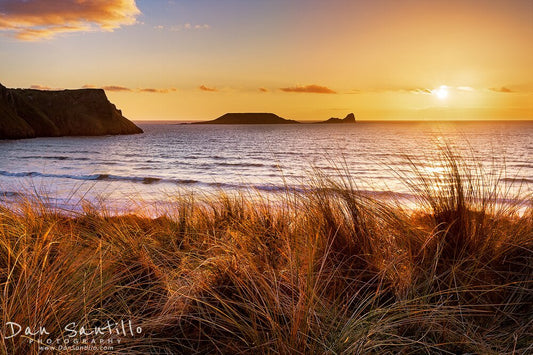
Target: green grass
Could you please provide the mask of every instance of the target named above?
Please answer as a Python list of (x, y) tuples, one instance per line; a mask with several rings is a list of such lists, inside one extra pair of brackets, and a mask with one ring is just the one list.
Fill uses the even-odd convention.
[[(393, 354), (471, 353), (482, 354), (522, 354), (533, 353), (533, 212), (530, 192), (510, 197), (497, 177), (492, 182), (469, 171), (465, 162), (445, 148), (442, 159), (445, 170), (435, 174), (440, 186), (426, 178), (421, 185), (406, 175), (398, 177), (418, 195), (420, 209), (413, 211), (393, 202), (377, 201), (357, 191), (355, 178), (331, 179), (318, 173), (306, 192), (286, 192), (283, 198), (272, 201), (260, 193), (227, 194), (223, 192), (208, 198), (178, 197), (172, 212), (155, 219), (139, 215), (113, 216), (104, 209), (86, 209), (84, 213), (63, 215), (36, 201), (21, 201), (18, 207), (0, 208), (0, 319), (3, 334), (0, 349), (3, 354), (38, 354), (38, 346), (26, 337), (4, 338), (6, 321), (36, 327), (44, 325), (57, 338), (67, 323), (128, 319), (144, 329), (142, 334), (123, 338), (113, 351), (125, 353), (208, 353), (355, 354), (360, 353)], [(413, 161), (413, 170), (420, 180), (424, 174)]]

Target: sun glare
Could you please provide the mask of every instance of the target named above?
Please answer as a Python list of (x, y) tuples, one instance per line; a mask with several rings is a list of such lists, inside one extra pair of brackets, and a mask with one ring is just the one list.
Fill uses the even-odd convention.
[(445, 100), (448, 96), (448, 87), (445, 85), (441, 85), (439, 88), (432, 90), (432, 94), (438, 98), (440, 100)]

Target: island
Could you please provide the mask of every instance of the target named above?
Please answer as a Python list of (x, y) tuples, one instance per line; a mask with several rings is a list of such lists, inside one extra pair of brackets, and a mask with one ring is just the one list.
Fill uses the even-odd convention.
[(16, 139), (40, 137), (75, 136), (88, 136), (134, 134), (143, 133), (143, 131), (132, 122), (123, 116), (121, 111), (108, 100), (104, 90), (100, 89), (60, 90), (55, 91), (28, 89), (9, 89), (0, 84), (0, 139)]
[(355, 117), (356, 116), (352, 113), (350, 113), (343, 119), (333, 117), (325, 121), (321, 122), (317, 122), (317, 123), (324, 124), (352, 124), (356, 122)]
[(195, 122), (192, 124), (299, 124), (300, 122), (293, 120), (283, 118), (275, 114), (271, 113), (227, 113), (217, 118), (209, 121)]
[[(297, 124), (304, 123), (293, 120), (286, 119), (272, 113), (227, 113), (213, 120), (197, 122), (193, 122), (192, 124)], [(344, 119), (336, 118), (331, 118), (325, 121), (319, 122), (315, 122), (313, 123), (325, 124), (348, 123), (352, 124), (356, 122), (355, 117), (353, 113), (349, 113)]]

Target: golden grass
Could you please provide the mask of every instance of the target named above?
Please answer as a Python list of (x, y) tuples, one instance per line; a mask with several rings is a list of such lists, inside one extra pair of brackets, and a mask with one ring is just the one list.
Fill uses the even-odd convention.
[[(114, 344), (114, 353), (279, 353), (283, 354), (430, 353), (524, 354), (533, 352), (533, 213), (530, 194), (522, 198), (522, 204), (498, 203), (501, 193), (495, 188), (487, 193), (449, 150), (444, 152), (447, 171), (439, 175), (445, 188), (435, 189), (428, 179), (422, 186), (403, 176), (417, 194), (424, 209), (413, 212), (394, 203), (374, 200), (357, 192), (351, 179), (332, 181), (319, 174), (306, 192), (287, 192), (284, 198), (271, 202), (264, 196), (220, 194), (209, 199), (180, 198), (172, 213), (156, 219), (134, 215), (111, 216), (104, 210), (88, 210), (77, 215), (65, 216), (35, 202), (21, 203), (20, 208), (0, 208), (0, 323), (13, 322), (34, 328), (43, 326), (57, 338), (66, 337), (62, 330), (67, 323), (128, 319), (144, 329), (141, 335), (123, 337), (121, 344)], [(7, 331), (2, 327), (1, 354), (37, 354), (39, 347), (24, 336), (5, 339)]]

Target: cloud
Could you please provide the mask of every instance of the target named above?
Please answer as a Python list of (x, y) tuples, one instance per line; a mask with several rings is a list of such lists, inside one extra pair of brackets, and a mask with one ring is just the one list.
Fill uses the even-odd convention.
[(262, 87), (258, 89), (260, 92), (264, 93), (269, 92), (269, 90), (265, 88)]
[(110, 86), (103, 86), (102, 89), (106, 90), (104, 91), (122, 92), (129, 92), (133, 91), (132, 89), (127, 87), (121, 86), (112, 85)]
[[(380, 87), (364, 89), (365, 90), (357, 89), (353, 89), (345, 93), (348, 94), (372, 94), (393, 93), (398, 93), (419, 94), (428, 95), (433, 93), (433, 89), (421, 87), (415, 87), (407, 86), (403, 87), (399, 86), (393, 86), (389, 87)], [(446, 88), (452, 88), (447, 86), (446, 86)]]
[[(384, 86), (382, 87), (377, 87), (361, 89), (353, 89), (343, 92), (343, 94), (378, 94), (395, 93), (404, 94), (427, 95), (432, 95), (436, 89), (432, 88), (421, 87), (415, 86)], [(454, 86), (440, 85), (437, 89), (442, 88), (452, 91), (465, 92), (474, 92), (477, 90), (475, 88), (468, 86)]]
[(499, 88), (489, 88), (490, 92), (491, 91), (502, 93), (512, 93), (516, 92), (504, 86), (503, 86)]
[(90, 89), (100, 88), (106, 91), (115, 92), (129, 92), (152, 93), (168, 93), (177, 91), (177, 89), (172, 87), (173, 88), (142, 88), (134, 89), (123, 86), (115, 85), (102, 86), (98, 86), (91, 84), (85, 84), (81, 88)]
[(435, 90), (443, 88), (449, 90), (453, 90), (465, 92), (472, 92), (476, 90), (469, 86), (452, 86), (442, 85), (437, 88), (429, 89), (431, 88), (415, 87), (395, 87), (380, 89), (376, 90), (376, 92), (384, 91), (393, 92), (402, 92), (416, 94), (434, 94)]
[(141, 13), (136, 5), (135, 0), (28, 0), (24, 1), (16, 0), (5, 0), (0, 2), (0, 31), (11, 33), (16, 39), (27, 41), (34, 41), (53, 38), (63, 33), (102, 31), (111, 31), (125, 25), (131, 25), (136, 23), (136, 17)]
[(165, 30), (173, 32), (188, 31), (193, 31), (210, 30), (211, 28), (212, 27), (208, 24), (196, 24), (187, 23), (183, 24), (175, 25), (171, 26), (157, 25), (153, 27), (156, 30), (161, 31)]
[(215, 88), (211, 88), (204, 85), (200, 85), (202, 86), (199, 86), (199, 88), (201, 91), (212, 92), (216, 92), (219, 90)]
[(161, 89), (155, 88), (142, 88), (137, 90), (140, 92), (153, 93), (165, 93), (174, 92), (178, 90), (175, 88), (165, 88)]
[(361, 94), (362, 92), (362, 90), (357, 89), (353, 89), (349, 91), (344, 94)]
[(30, 89), (40, 90), (51, 91), (59, 90), (63, 90), (63, 88), (52, 88), (52, 87), (35, 84), (30, 86)]
[(372, 89), (366, 90), (366, 92), (377, 93), (381, 93), (394, 92), (399, 93), (420, 94), (432, 94), (432, 89), (428, 88), (420, 87), (404, 86), (406, 87), (398, 86), (392, 86), (390, 87), (380, 87)]
[(459, 86), (458, 85), (457, 90), (461, 91), (465, 91), (470, 92), (475, 91), (474, 88), (467, 86)]
[(207, 24), (204, 24), (200, 25), (194, 25), (194, 29), (197, 30), (208, 30), (212, 27), (211, 26)]
[(336, 94), (337, 92), (327, 87), (323, 86), (316, 85), (312, 84), (314, 85), (301, 86), (289, 87), (284, 88), (280, 88), (280, 90), (285, 92), (306, 93), (330, 94)]
[(397, 91), (402, 91), (415, 94), (432, 94), (433, 92), (433, 90), (426, 88), (405, 88)]

